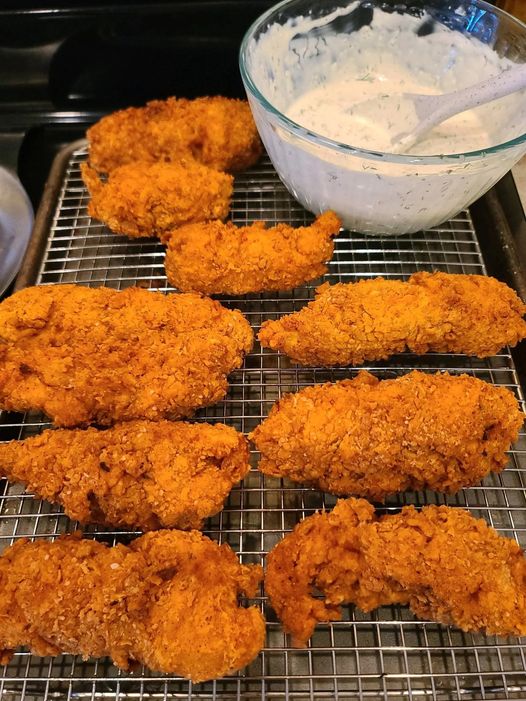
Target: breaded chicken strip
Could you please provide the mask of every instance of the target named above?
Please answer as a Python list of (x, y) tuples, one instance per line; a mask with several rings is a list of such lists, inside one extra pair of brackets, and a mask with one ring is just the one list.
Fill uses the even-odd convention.
[(526, 307), (513, 290), (495, 279), (486, 276), (420, 272), (412, 275), (407, 282), (379, 278), (349, 284), (323, 285), (317, 289), (317, 298), (299, 312), (263, 323), (259, 336), (262, 346), (282, 351), (301, 365), (320, 365), (324, 366), (354, 364), (383, 359), (406, 350), (419, 354), (434, 352), (462, 353), (482, 357), (493, 355), (506, 345), (514, 345), (526, 336), (526, 323), (522, 317), (526, 312)]
[(517, 438), (524, 417), (512, 392), (466, 375), (431, 374), (415, 371), (397, 379), (380, 381), (364, 370), (355, 379), (308, 387), (295, 394), (288, 394), (273, 407), (267, 419), (252, 432), (251, 437), (261, 454), (259, 469), (266, 474), (307, 484), (337, 495), (357, 495), (380, 501), (390, 494), (407, 490), (431, 489), (451, 493), (479, 482), (490, 472), (500, 472), (507, 463), (506, 452)]
[(89, 215), (103, 221), (113, 232), (134, 237), (159, 237), (179, 226), (214, 218), (223, 219), (228, 215), (233, 188), (233, 177), (211, 169), (192, 160), (181, 163), (158, 163), (136, 162), (116, 168), (109, 176), (107, 183), (101, 181), (96, 171), (86, 163), (81, 164), (82, 177), (90, 192), (91, 198), (88, 208)]
[(219, 221), (190, 225), (177, 229), (169, 239), (165, 262), (166, 271), (169, 282), (182, 291), (193, 291), (208, 294), (234, 294), (291, 289), (323, 274), (328, 270), (324, 262), (331, 259), (334, 247), (332, 239), (339, 231), (341, 222), (333, 212), (326, 212), (317, 218), (313, 225), (297, 228), (281, 223), (267, 230), (264, 222), (258, 222), (246, 227), (237, 227), (230, 222), (224, 224)]
[[(473, 518), (467, 511), (444, 506), (426, 506), (419, 512), (413, 507), (406, 507), (398, 514), (376, 518), (373, 507), (366, 501), (351, 499), (339, 502), (331, 513), (318, 513), (304, 520), (269, 553), (265, 586), (271, 602), (286, 631), (292, 633), (294, 645), (305, 646), (318, 622), (341, 619), (340, 604), (352, 603), (366, 612), (385, 605), (398, 604), (408, 605), (418, 617), (456, 626), (467, 632), (479, 632), (502, 636), (526, 634), (526, 560), (518, 542), (501, 536), (483, 521)], [(314, 587), (323, 594), (324, 599), (314, 597)]]
[(17, 411), (38, 410), (45, 412), (59, 426), (72, 426), (94, 422), (105, 425), (118, 421), (137, 419), (181, 418), (192, 414), (195, 409), (215, 403), (223, 397), (227, 389), (227, 374), (241, 365), (244, 355), (252, 348), (253, 336), (250, 326), (240, 312), (228, 310), (213, 300), (195, 295), (166, 295), (137, 288), (120, 291), (102, 287), (96, 289), (72, 285), (29, 287), (0, 302), (0, 408)]
[(47, 500), (62, 505), (68, 516), (81, 522), (147, 530), (161, 528), (197, 529), (202, 527), (204, 519), (219, 512), (233, 485), (244, 477), (249, 469), (247, 442), (243, 435), (229, 426), (164, 421), (152, 422), (139, 420), (117, 425), (105, 431), (89, 428), (85, 430), (48, 430), (35, 437), (0, 445), (0, 472), (10, 480), (24, 483), (28, 490)]
[(119, 166), (136, 161), (178, 161), (192, 157), (201, 163), (217, 170), (232, 172), (242, 170), (254, 164), (262, 154), (262, 146), (247, 101), (216, 96), (199, 98), (192, 100), (171, 98), (151, 101), (145, 107), (120, 110), (104, 117), (87, 131), (90, 164), (99, 172), (109, 172)]
[(264, 644), (265, 624), (262, 614), (255, 607), (243, 608), (238, 605), (238, 595), (254, 596), (262, 576), (261, 566), (241, 565), (228, 545), (219, 545), (197, 532), (163, 531), (146, 534), (129, 545), (108, 546), (95, 541), (67, 535), (54, 542), (20, 540), (0, 556), (0, 661), (6, 664), (17, 646), (27, 646), (36, 655), (80, 654), (83, 658), (108, 656), (124, 670), (140, 662), (153, 670), (187, 677), (195, 682), (218, 678), (242, 668), (254, 659)]

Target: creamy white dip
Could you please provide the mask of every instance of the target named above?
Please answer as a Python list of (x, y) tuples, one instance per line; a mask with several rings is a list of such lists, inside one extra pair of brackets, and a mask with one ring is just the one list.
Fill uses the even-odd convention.
[[(272, 106), (309, 131), (358, 150), (332, 148), (307, 135), (286, 128), (266, 107), (247, 92), (261, 137), (275, 166), (292, 193), (311, 212), (335, 209), (348, 228), (377, 233), (406, 233), (438, 224), (455, 215), (487, 190), (524, 154), (524, 144), (492, 153), (484, 150), (526, 133), (526, 109), (524, 93), (514, 94), (457, 116), (438, 126), (408, 152), (412, 157), (388, 156), (391, 138), (404, 131), (408, 116), (387, 100), (391, 112), (357, 116), (356, 105), (365, 99), (408, 92), (439, 94), (458, 90), (506, 70), (514, 64), (494, 50), (491, 39), (487, 43), (450, 29), (425, 14), (420, 17), (374, 9), (372, 20), (351, 31), (336, 28), (361, 4), (354, 1), (321, 18), (295, 17), (282, 24), (273, 23), (247, 45), (247, 63), (254, 85)], [(454, 20), (462, 24), (462, 14)], [(421, 31), (425, 25), (433, 31)]]
[[(259, 51), (266, 56), (260, 70), (254, 70), (265, 93), (270, 92), (273, 102), (291, 119), (314, 132), (348, 145), (378, 151), (388, 151), (392, 137), (403, 131), (407, 123), (406, 101), (378, 101), (378, 113), (369, 108), (365, 119), (360, 110), (352, 109), (361, 101), (376, 97), (406, 93), (440, 94), (466, 87), (505, 70), (513, 65), (508, 59), (501, 58), (487, 45), (435, 22), (431, 33), (419, 36), (424, 19), (409, 15), (375, 9), (371, 23), (349, 34), (331, 31), (331, 22), (350, 12), (357, 3), (351, 3), (347, 7), (341, 8), (321, 20), (301, 17), (285, 25), (272, 25), (259, 40)], [(409, 152), (424, 155), (458, 153), (478, 150), (507, 140), (524, 132), (526, 114), (520, 116), (525, 94), (519, 93), (456, 116), (436, 128)], [(270, 76), (274, 84), (269, 86)]]
[[(326, 84), (310, 90), (292, 103), (286, 113), (292, 120), (314, 132), (342, 143), (369, 150), (389, 152), (394, 138), (406, 132), (409, 125), (418, 122), (411, 102), (403, 98), (402, 92), (426, 94), (440, 94), (439, 91), (417, 81), (410, 73), (399, 66), (392, 65), (379, 72), (369, 71), (362, 77), (356, 78), (352, 76), (329, 80)], [(492, 140), (489, 131), (485, 128), (483, 119), (479, 118), (474, 109), (450, 118), (432, 130), (417, 144), (402, 152), (424, 155), (467, 152), (491, 146)]]

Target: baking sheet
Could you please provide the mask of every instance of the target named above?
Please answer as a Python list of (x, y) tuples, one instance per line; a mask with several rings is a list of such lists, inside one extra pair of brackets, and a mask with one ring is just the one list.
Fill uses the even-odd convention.
[[(286, 699), (433, 699), (444, 701), (467, 699), (526, 699), (525, 641), (468, 634), (431, 622), (416, 620), (406, 607), (391, 606), (366, 615), (351, 607), (344, 607), (343, 621), (319, 625), (307, 649), (292, 649), (262, 591), (256, 600), (267, 617), (267, 644), (258, 659), (234, 677), (200, 685), (141, 669), (133, 674), (120, 672), (108, 660), (88, 661), (69, 655), (43, 659), (18, 651), (10, 665), (0, 671), (0, 697), (8, 699), (204, 699), (211, 700)], [(171, 293), (163, 268), (164, 248), (157, 242), (116, 237), (86, 215), (88, 197), (79, 175), (79, 164), (86, 158), (84, 146), (66, 152), (52, 209), (38, 218), (49, 226), (32, 282), (40, 285), (70, 283), (123, 289), (134, 284)], [(319, 282), (348, 282), (377, 276), (405, 278), (417, 270), (485, 274), (485, 266), (469, 212), (465, 212), (438, 229), (404, 237), (375, 238), (344, 232), (337, 238), (335, 255), (324, 278), (288, 293), (219, 298), (228, 307), (241, 309), (257, 332), (261, 322), (302, 308)], [(264, 563), (267, 552), (303, 517), (335, 503), (334, 497), (257, 473), (257, 453), (252, 454), (253, 471), (232, 493), (222, 513), (208, 522), (206, 533), (220, 542), (229, 542), (244, 563)], [(197, 414), (197, 420), (222, 421), (248, 434), (268, 413), (274, 401), (284, 394), (312, 384), (355, 376), (357, 368), (307, 369), (293, 365), (286, 357), (256, 346), (241, 369), (232, 373), (227, 399)], [(405, 494), (389, 500), (382, 511), (395, 511), (403, 504), (443, 503), (465, 507), (526, 547), (526, 439), (523, 432), (510, 457), (510, 465), (502, 475), (488, 477), (483, 484), (450, 497), (430, 492)], [(266, 159), (236, 179), (232, 218), (239, 225), (262, 218), (272, 224), (282, 220), (300, 226), (312, 219), (290, 196)], [(18, 486), (2, 482), (0, 490), (0, 549), (22, 537), (51, 538), (79, 527), (57, 508), (30, 497)], [(510, 352), (506, 351), (484, 361), (459, 355), (430, 354), (420, 357), (404, 353), (387, 362), (363, 366), (381, 377), (394, 377), (416, 367), (431, 372), (444, 369), (466, 373), (511, 389), (524, 407), (524, 401)], [(30, 436), (49, 425), (40, 415), (3, 413), (0, 417), (0, 440)], [(135, 534), (88, 526), (85, 535), (108, 542), (125, 541)]]

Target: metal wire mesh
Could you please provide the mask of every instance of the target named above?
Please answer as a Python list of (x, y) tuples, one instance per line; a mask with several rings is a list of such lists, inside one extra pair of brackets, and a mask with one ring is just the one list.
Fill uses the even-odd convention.
[[(469, 634), (430, 622), (417, 621), (405, 607), (385, 607), (366, 615), (350, 606), (344, 609), (343, 621), (319, 626), (306, 650), (294, 650), (262, 593), (258, 600), (267, 618), (267, 645), (255, 662), (234, 677), (200, 685), (143, 670), (132, 674), (119, 672), (108, 660), (88, 661), (69, 655), (43, 659), (18, 651), (10, 665), (0, 672), (0, 697), (7, 699), (193, 699), (293, 699), (302, 701), (328, 699), (524, 699), (526, 695), (525, 648), (518, 639), (505, 640)], [(163, 247), (157, 242), (116, 237), (86, 215), (88, 198), (78, 171), (86, 153), (81, 149), (72, 154), (64, 176), (64, 182), (36, 284), (76, 283), (93, 286), (105, 285), (120, 289), (134, 284), (170, 292), (163, 269)], [(458, 273), (486, 273), (470, 214), (465, 212), (438, 229), (400, 238), (370, 238), (346, 231), (337, 238), (335, 255), (325, 281), (349, 281), (380, 275), (403, 278), (418, 270), (440, 270)], [(323, 506), (332, 507), (335, 498), (260, 474), (253, 454), (253, 469), (243, 484), (233, 490), (223, 512), (208, 523), (207, 534), (220, 541), (227, 541), (245, 562), (264, 562), (266, 553), (303, 517)], [(232, 374), (229, 393), (224, 401), (199, 413), (198, 420), (224, 421), (247, 434), (266, 416), (276, 398), (310, 384), (353, 376), (357, 369), (303, 369), (292, 364), (284, 356), (256, 347), (241, 369)], [(450, 497), (429, 492), (407, 494), (389, 500), (384, 508), (393, 511), (403, 504), (443, 503), (468, 507), (475, 516), (483, 517), (495, 528), (526, 546), (526, 440), (523, 433), (510, 455), (510, 465), (502, 475), (488, 477), (483, 484)], [(258, 219), (302, 225), (312, 218), (287, 193), (268, 161), (237, 177), (231, 219), (240, 225)], [(36, 499), (4, 481), (0, 483), (0, 548), (21, 537), (50, 538), (77, 528), (59, 509)], [(428, 354), (424, 358), (402, 353), (387, 363), (366, 366), (381, 377), (401, 374), (412, 368), (466, 372), (487, 381), (510, 388), (524, 402), (510, 353), (505, 352), (484, 361), (457, 355)], [(226, 306), (241, 309), (257, 331), (262, 321), (300, 309), (312, 296), (317, 282), (275, 296), (257, 295), (220, 299)], [(0, 438), (4, 440), (37, 434), (46, 424), (41, 415), (1, 415)], [(129, 535), (113, 529), (85, 528), (86, 536), (112, 541)]]

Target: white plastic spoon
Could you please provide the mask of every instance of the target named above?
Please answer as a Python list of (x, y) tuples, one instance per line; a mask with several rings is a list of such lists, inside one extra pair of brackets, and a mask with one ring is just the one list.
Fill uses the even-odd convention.
[[(388, 149), (393, 153), (403, 153), (415, 145), (426, 133), (439, 124), (457, 114), (490, 102), (526, 88), (526, 64), (520, 64), (497, 75), (466, 88), (441, 95), (429, 95), (405, 93), (384, 96), (367, 100), (353, 108), (353, 114), (379, 120), (381, 112), (388, 115), (392, 111), (400, 111), (402, 103), (413, 108), (403, 112), (410, 116), (407, 130), (394, 136), (391, 140), (392, 148)], [(412, 125), (410, 120), (416, 117), (416, 121)]]

